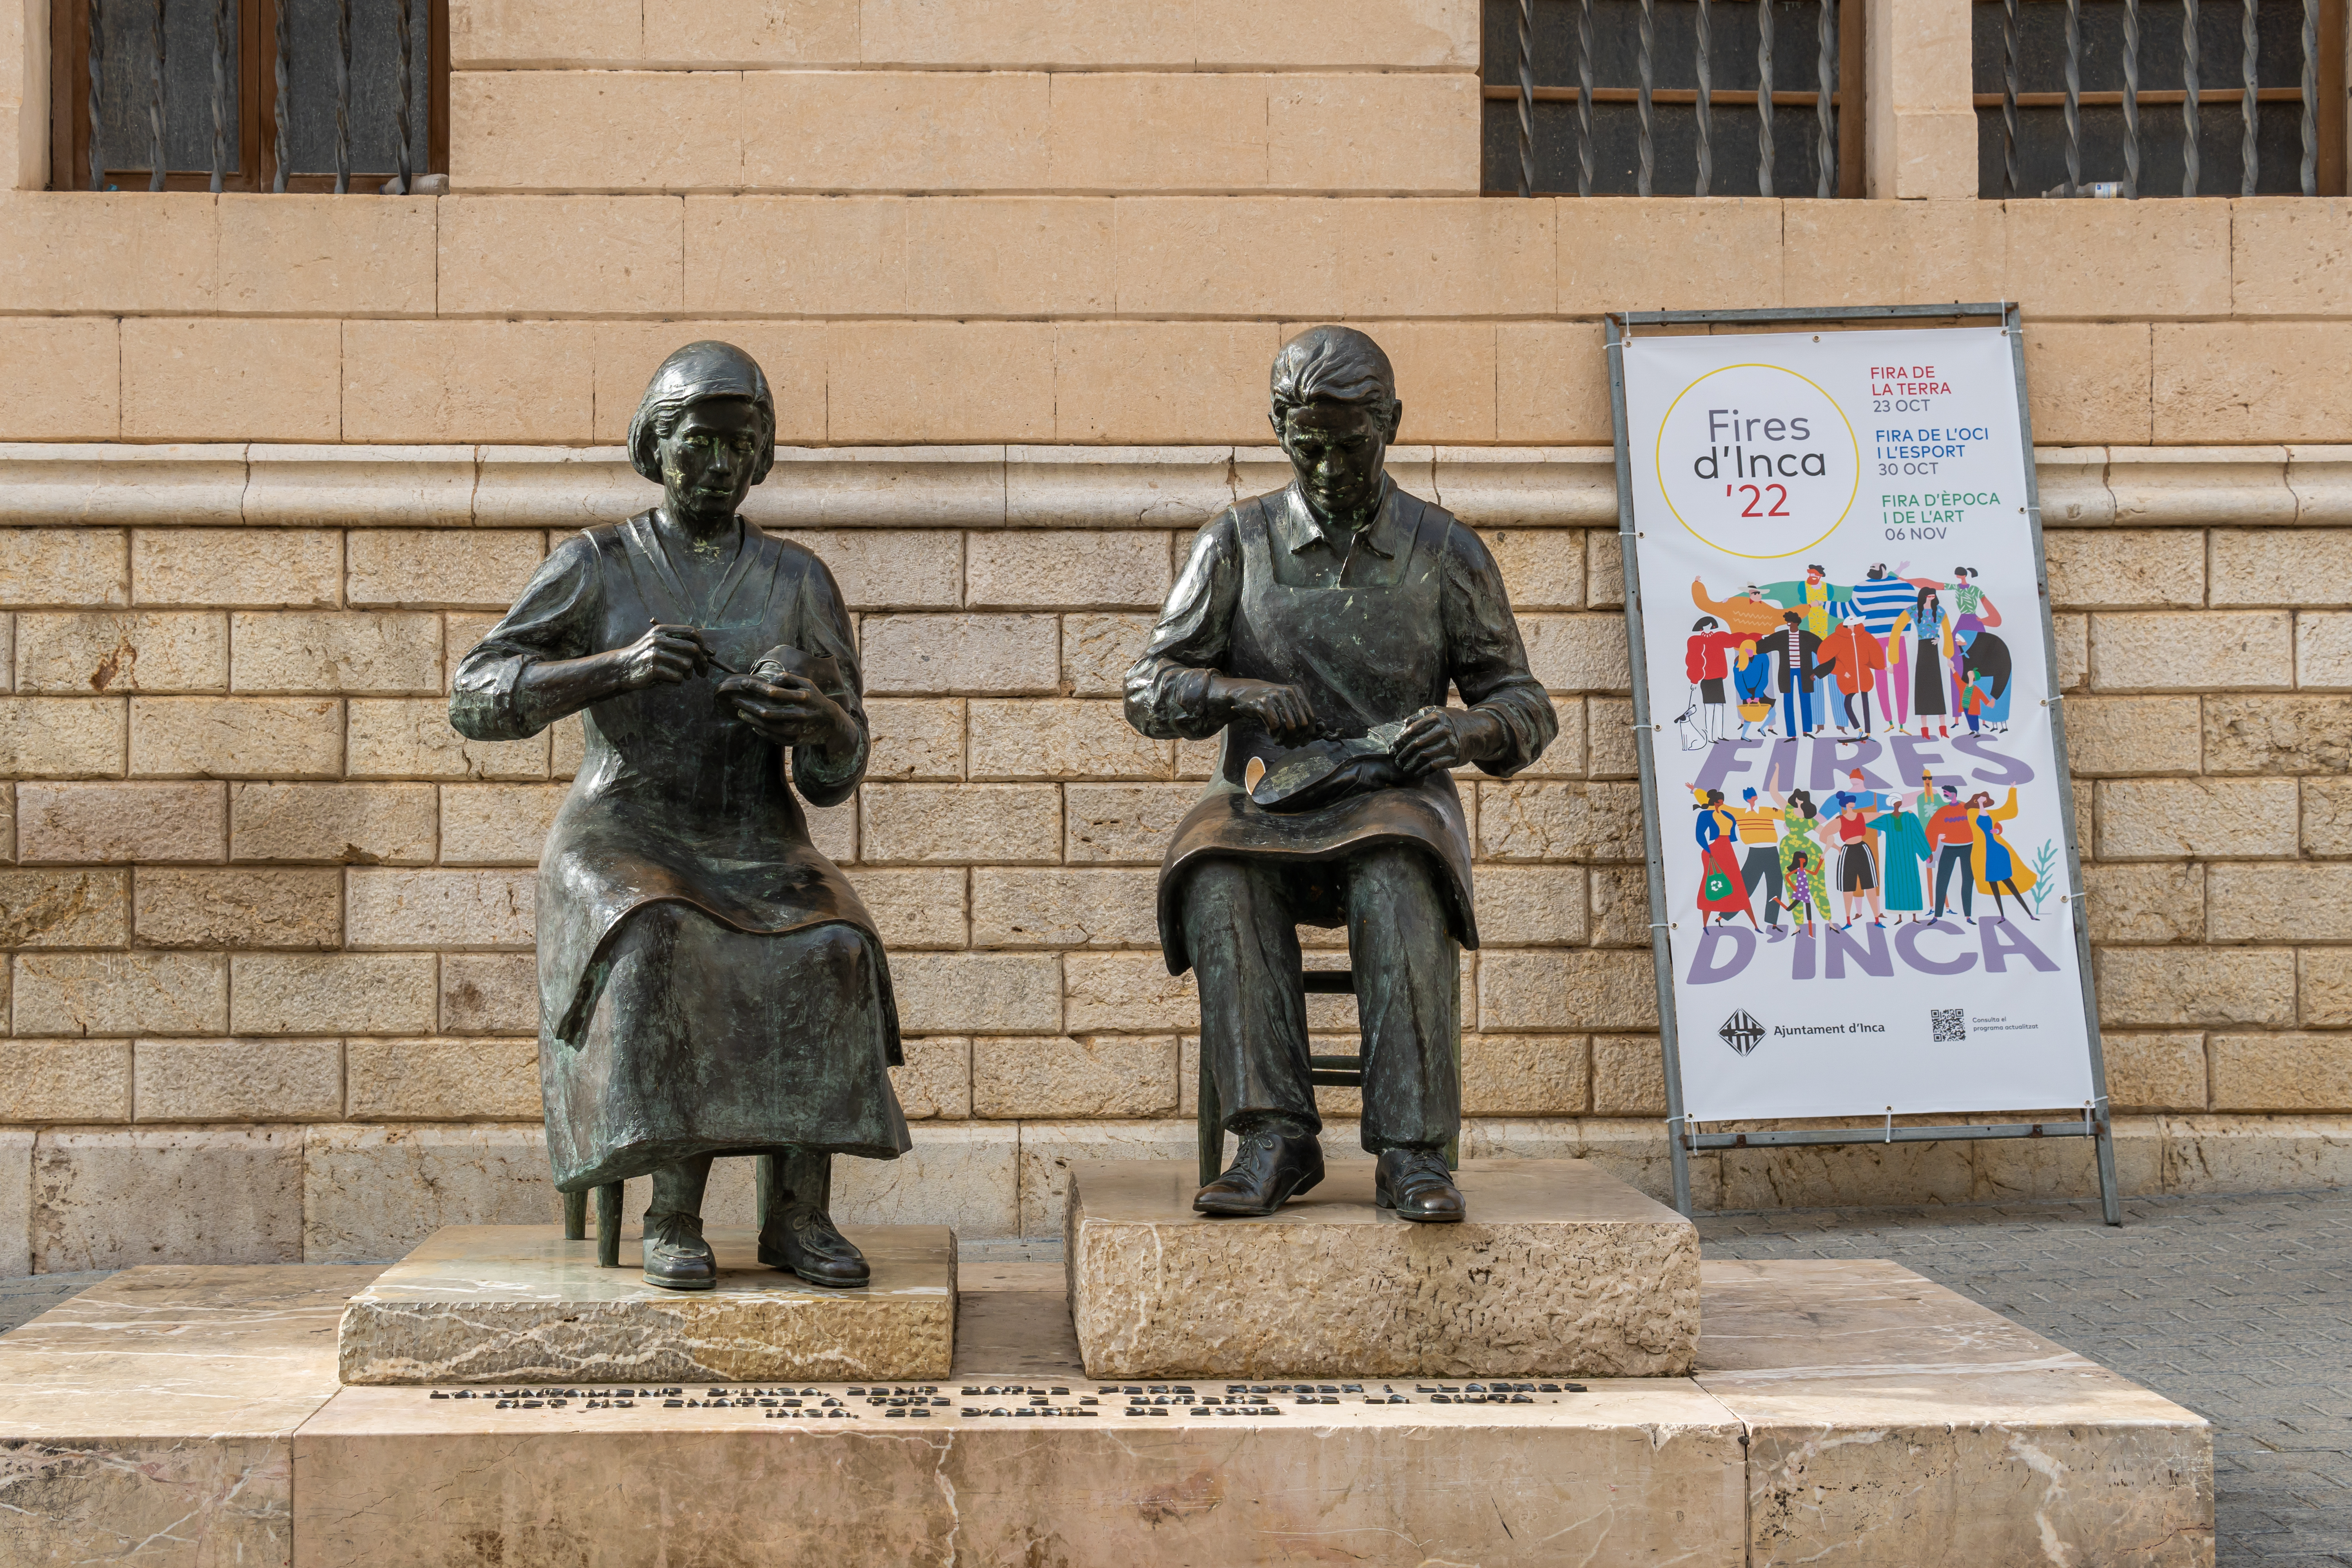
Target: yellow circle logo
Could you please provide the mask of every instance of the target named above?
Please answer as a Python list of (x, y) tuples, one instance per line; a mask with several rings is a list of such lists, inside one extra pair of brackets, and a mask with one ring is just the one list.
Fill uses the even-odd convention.
[(1773, 559), (1801, 553), (1823, 541), (1845, 520), (1859, 492), (1859, 445), (1850, 422), (1833, 399), (1812, 380), (1781, 366), (1750, 363), (1720, 367), (1697, 378), (1675, 396), (1660, 423), (1654, 461), (1659, 487), (1668, 507), (1686, 530), (1712, 549), (1747, 559)]

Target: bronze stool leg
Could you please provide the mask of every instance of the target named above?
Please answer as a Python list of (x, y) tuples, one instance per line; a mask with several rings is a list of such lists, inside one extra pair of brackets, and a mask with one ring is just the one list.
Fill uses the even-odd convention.
[(619, 1252), (623, 1184), (614, 1182), (596, 1186), (598, 1265), (604, 1268), (619, 1267)]
[(585, 1239), (587, 1194), (585, 1190), (561, 1193), (563, 1232), (563, 1238), (569, 1241)]

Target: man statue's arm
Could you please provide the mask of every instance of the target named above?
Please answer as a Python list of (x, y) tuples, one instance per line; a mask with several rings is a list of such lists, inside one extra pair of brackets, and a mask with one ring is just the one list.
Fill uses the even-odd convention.
[(1234, 514), (1228, 510), (1202, 530), (1142, 655), (1128, 670), (1124, 683), (1126, 718), (1133, 728), (1150, 738), (1206, 739), (1239, 718), (1254, 719), (1276, 739), (1311, 738), (1316, 721), (1305, 695), (1294, 687), (1231, 676), (1224, 672), (1242, 574), (1239, 535)]

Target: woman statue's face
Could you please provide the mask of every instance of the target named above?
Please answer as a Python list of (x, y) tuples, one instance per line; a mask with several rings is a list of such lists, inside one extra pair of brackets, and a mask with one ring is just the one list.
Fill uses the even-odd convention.
[(674, 517), (715, 523), (731, 520), (755, 481), (762, 454), (763, 435), (758, 407), (747, 397), (712, 397), (691, 403), (658, 446), (667, 503)]

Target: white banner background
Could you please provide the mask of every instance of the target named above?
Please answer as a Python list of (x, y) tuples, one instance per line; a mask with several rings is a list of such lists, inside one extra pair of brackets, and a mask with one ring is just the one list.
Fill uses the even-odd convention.
[[(1636, 338), (1623, 345), (1623, 376), (1648, 687), (1685, 1110), (1697, 1121), (2062, 1108), (2087, 1103), (2093, 1091), (2070, 889), (2078, 884), (2063, 832), (2072, 792), (2053, 763), (2046, 675), (2049, 625), (2037, 591), (2014, 360), (2003, 330), (1967, 328)], [(1785, 614), (1794, 610), (1801, 660), (1842, 662), (1864, 689), (1852, 706), (1835, 671), (1817, 677), (1811, 716), (1786, 700)], [(1811, 917), (1769, 905), (1773, 880), (1789, 904), (1800, 863), (1819, 892)], [(1840, 792), (1859, 795), (1862, 857), (1847, 851)], [(1840, 889), (1864, 860), (1878, 900)], [(1699, 809), (1694, 789), (1723, 791), (1723, 816)], [(1700, 817), (1728, 833), (1703, 851)], [(1947, 880), (1942, 918), (1934, 918), (1939, 868)], [(2004, 853), (2013, 874), (1994, 896)]]

